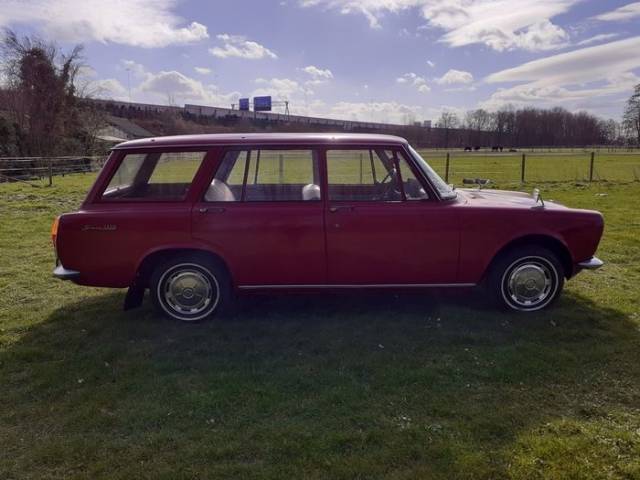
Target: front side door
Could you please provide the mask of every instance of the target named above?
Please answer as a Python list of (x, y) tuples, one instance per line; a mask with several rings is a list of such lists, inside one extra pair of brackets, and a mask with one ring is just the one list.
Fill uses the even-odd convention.
[(389, 149), (361, 149), (326, 150), (326, 184), (327, 198), (325, 215), (327, 247), (328, 280), (331, 285), (414, 285), (455, 283), (457, 270), (459, 239), (457, 215), (455, 209), (446, 203), (438, 201), (407, 161), (402, 151)]
[(240, 287), (248, 287), (322, 284), (326, 282), (326, 270), (323, 213), (320, 190), (318, 153), (312, 149), (277, 149), (256, 147), (226, 150), (215, 174), (202, 199), (193, 206), (193, 237), (222, 256), (229, 265), (236, 284)]

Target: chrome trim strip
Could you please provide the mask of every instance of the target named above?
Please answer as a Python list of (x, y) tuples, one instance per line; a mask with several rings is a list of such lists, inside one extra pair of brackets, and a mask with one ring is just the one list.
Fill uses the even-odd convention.
[(280, 285), (241, 285), (236, 288), (244, 290), (261, 289), (303, 289), (307, 288), (334, 289), (376, 288), (438, 288), (461, 287), (473, 287), (477, 285), (474, 283), (443, 283), (439, 284), (337, 284), (333, 285), (319, 284)]
[(70, 270), (65, 268), (60, 264), (53, 270), (53, 276), (59, 279), (64, 280), (71, 280), (77, 278), (80, 274), (80, 272), (74, 270)]
[(582, 262), (580, 262), (576, 265), (582, 269), (587, 269), (594, 270), (599, 268), (603, 266), (604, 262), (598, 258), (594, 256), (587, 260)]

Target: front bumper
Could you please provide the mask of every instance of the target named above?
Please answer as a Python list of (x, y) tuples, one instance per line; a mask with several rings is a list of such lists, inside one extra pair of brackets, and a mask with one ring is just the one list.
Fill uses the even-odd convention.
[(80, 272), (74, 270), (70, 270), (65, 268), (60, 264), (55, 267), (53, 271), (53, 276), (59, 279), (64, 280), (75, 280), (80, 276)]
[(594, 256), (589, 259), (582, 262), (579, 262), (577, 265), (580, 270), (585, 269), (590, 270), (594, 270), (598, 269), (604, 265), (604, 262), (598, 258)]

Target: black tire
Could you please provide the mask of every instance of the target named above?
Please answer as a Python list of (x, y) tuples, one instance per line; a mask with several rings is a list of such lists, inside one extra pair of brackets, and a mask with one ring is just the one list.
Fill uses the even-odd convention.
[(199, 255), (179, 255), (159, 264), (152, 273), (149, 286), (152, 302), (157, 311), (167, 317), (184, 322), (198, 322), (208, 319), (224, 310), (230, 302), (231, 296), (231, 284), (229, 276), (225, 268), (217, 262)]
[(540, 310), (552, 304), (560, 294), (564, 285), (564, 269), (556, 254), (543, 247), (531, 245), (511, 249), (500, 254), (493, 262), (487, 280), (487, 285), (490, 294), (496, 304), (505, 309), (523, 312), (531, 312)]

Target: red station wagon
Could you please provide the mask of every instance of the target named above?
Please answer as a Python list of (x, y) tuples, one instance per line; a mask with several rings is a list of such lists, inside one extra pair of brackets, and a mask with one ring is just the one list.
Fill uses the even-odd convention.
[(596, 269), (603, 263), (594, 256), (603, 231), (603, 216), (595, 211), (573, 209), (523, 193), (483, 189), (455, 189), (445, 183), (416, 151), (401, 137), (365, 134), (232, 134), (162, 137), (125, 142), (115, 147), (79, 211), (62, 215), (53, 224), (52, 235), (57, 257), (54, 276), (83, 285), (129, 289), (124, 308), (138, 307), (148, 287), (157, 310), (175, 319), (192, 322), (206, 318), (223, 308), (236, 293), (244, 291), (286, 290), (391, 289), (486, 286), (497, 302), (512, 310), (533, 311), (547, 307), (561, 292), (564, 282), (583, 269)]

